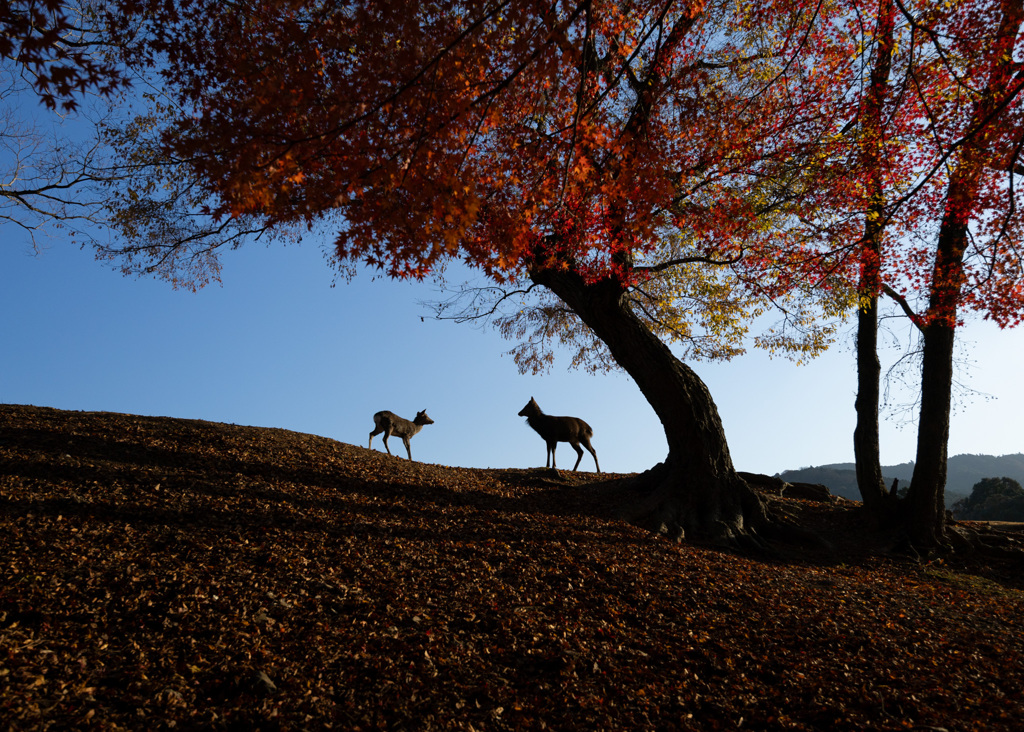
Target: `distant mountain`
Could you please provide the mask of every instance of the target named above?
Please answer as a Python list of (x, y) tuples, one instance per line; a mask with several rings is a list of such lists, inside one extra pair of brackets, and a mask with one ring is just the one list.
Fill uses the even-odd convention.
[[(1009, 477), (1024, 485), (1024, 453), (999, 456), (981, 455), (958, 455), (948, 459), (945, 501), (948, 507), (961, 498), (969, 496), (974, 485), (984, 478)], [(851, 463), (839, 463), (782, 472), (777, 476), (788, 482), (818, 483), (827, 486), (833, 494), (854, 500), (862, 500), (856, 482), (855, 464)], [(891, 486), (893, 479), (898, 479), (901, 486), (908, 488), (915, 464), (909, 462), (881, 468), (887, 486)]]

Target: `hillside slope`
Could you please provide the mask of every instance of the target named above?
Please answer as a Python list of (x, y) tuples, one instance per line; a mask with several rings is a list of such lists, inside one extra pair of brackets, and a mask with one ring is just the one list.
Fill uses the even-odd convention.
[[(600, 498), (610, 477), (534, 470), (469, 470), (417, 463), (310, 435), (195, 421), (0, 405), (0, 716), (14, 729), (588, 729), (892, 729), (916, 726), (954, 730), (1015, 728), (1024, 714), (1024, 591), (981, 566), (923, 565), (851, 552), (798, 561), (762, 560), (666, 541), (606, 516)], [(777, 509), (857, 537), (864, 535), (851, 504), (813, 504), (774, 498)]]

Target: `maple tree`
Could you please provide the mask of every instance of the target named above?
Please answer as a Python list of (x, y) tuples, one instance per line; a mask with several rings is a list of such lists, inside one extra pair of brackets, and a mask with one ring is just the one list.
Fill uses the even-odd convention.
[[(952, 396), (954, 335), (965, 310), (979, 311), (1005, 327), (1018, 324), (1024, 311), (1020, 248), (1022, 232), (1021, 201), (1015, 177), (1024, 172), (1019, 159), (1024, 138), (1021, 63), (1015, 60), (1024, 41), (1020, 33), (1024, 15), (1021, 2), (975, 2), (942, 6), (879, 0), (874, 27), (864, 31), (870, 69), (856, 122), (859, 153), (855, 176), (863, 179), (864, 232), (857, 251), (861, 269), (858, 332), (858, 422), (855, 437), (858, 479), (866, 507), (883, 518), (897, 518), (915, 544), (930, 550), (945, 543), (944, 493), (950, 405)], [(904, 507), (882, 483), (878, 446), (879, 367), (877, 353), (878, 296), (884, 293), (896, 301), (922, 334), (921, 409), (915, 470)]]
[(964, 14), (965, 32), (950, 33), (953, 48), (967, 57), (963, 76), (957, 75), (956, 84), (971, 91), (952, 113), (942, 109), (943, 117), (928, 120), (952, 127), (953, 137), (939, 138), (944, 148), (946, 177), (926, 307), (923, 314), (922, 399), (915, 466), (908, 497), (912, 536), (917, 542), (931, 547), (943, 540), (945, 513), (942, 490), (945, 482), (955, 334), (962, 309), (975, 309), (986, 313), (1001, 325), (1019, 324), (1024, 310), (1024, 287), (1019, 246), (1024, 239), (1024, 224), (1013, 179), (1023, 172), (1020, 161), (1024, 137), (1024, 64), (1016, 60), (1024, 44), (1020, 34), (1024, 20), (1024, 2), (1005, 0), (987, 7), (988, 13)]
[(881, 260), (882, 256), (886, 195), (890, 187), (885, 179), (882, 158), (885, 141), (903, 142), (885, 122), (885, 102), (890, 97), (889, 79), (895, 45), (895, 2), (881, 0), (878, 6), (871, 69), (861, 115), (861, 162), (865, 169), (865, 219), (863, 237), (859, 254), (858, 307), (856, 350), (858, 385), (855, 407), (857, 419), (854, 435), (855, 465), (859, 489), (866, 509), (877, 515), (884, 513), (891, 507), (892, 497), (886, 490), (881, 470), (879, 426), (880, 382), (881, 366), (878, 355), (879, 297), (882, 291)]
[[(175, 104), (162, 141), (175, 157), (187, 160), (205, 183), (214, 217), (251, 217), (272, 228), (338, 218), (337, 261), (363, 262), (396, 277), (426, 277), (457, 256), (501, 285), (530, 283), (551, 293), (636, 382), (664, 424), (670, 450), (666, 461), (643, 478), (647, 498), (633, 519), (677, 536), (742, 542), (771, 526), (755, 493), (736, 475), (714, 401), (695, 372), (677, 358), (658, 335), (685, 330), (664, 316), (663, 302), (687, 289), (712, 288), (718, 270), (742, 261), (733, 284), (772, 302), (800, 296), (808, 266), (799, 255), (813, 235), (800, 221), (827, 216), (831, 192), (819, 182), (836, 176), (821, 148), (844, 121), (838, 81), (848, 76), (849, 43), (829, 5), (644, 2), (577, 2), (419, 3), (357, 2), (334, 8), (311, 2), (258, 2), (241, 9), (203, 0), (168, 3), (121, 2), (121, 16), (143, 24), (149, 63), (160, 69)], [(815, 281), (822, 292), (843, 282), (815, 257)], [(661, 287), (665, 292), (641, 318), (638, 302)], [(842, 287), (824, 302), (842, 303)]]

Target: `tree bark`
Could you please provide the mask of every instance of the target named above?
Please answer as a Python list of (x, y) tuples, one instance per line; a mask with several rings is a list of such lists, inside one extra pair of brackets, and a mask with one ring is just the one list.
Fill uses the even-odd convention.
[(923, 331), (923, 354), (921, 384), (921, 404), (915, 465), (906, 504), (906, 529), (912, 543), (921, 550), (930, 551), (945, 545), (945, 522), (944, 491), (947, 473), (947, 458), (952, 390), (954, 346), (960, 296), (964, 280), (964, 257), (968, 241), (967, 213), (976, 195), (981, 168), (968, 160), (960, 165), (951, 178), (947, 192), (947, 211), (940, 227), (925, 327)]
[(945, 518), (944, 491), (947, 474), (947, 458), (952, 390), (954, 335), (954, 327), (945, 323), (935, 322), (925, 327), (922, 372), (921, 407), (915, 465), (906, 504), (906, 529), (913, 544), (926, 551), (945, 545)]
[(864, 115), (863, 163), (867, 169), (871, 198), (868, 206), (861, 255), (857, 343), (858, 389), (855, 405), (857, 420), (854, 436), (855, 463), (858, 486), (865, 508), (878, 520), (889, 520), (896, 499), (887, 492), (881, 470), (879, 424), (880, 380), (881, 368), (878, 356), (878, 303), (881, 286), (881, 266), (883, 254), (883, 223), (885, 219), (885, 185), (882, 173), (881, 148), (884, 137), (883, 108), (888, 94), (894, 38), (894, 0), (880, 0), (878, 10), (878, 35), (877, 48)]
[(721, 420), (709, 390), (695, 372), (676, 358), (667, 346), (628, 308), (621, 285), (609, 279), (588, 284), (577, 272), (545, 269), (531, 274), (533, 281), (544, 286), (560, 297), (607, 346), (615, 360), (634, 380), (662, 422), (668, 444), (668, 456), (663, 463), (641, 476), (642, 499), (632, 504), (626, 519), (676, 539), (713, 542), (748, 547), (761, 544), (757, 531), (771, 527), (762, 499), (735, 472)]
[(881, 469), (879, 423), (880, 381), (881, 367), (877, 352), (878, 317), (878, 296), (874, 295), (867, 298), (867, 303), (860, 308), (858, 314), (857, 349), (858, 383), (855, 405), (857, 421), (854, 433), (855, 464), (858, 487), (866, 510), (879, 520), (889, 519), (894, 502), (886, 488)]

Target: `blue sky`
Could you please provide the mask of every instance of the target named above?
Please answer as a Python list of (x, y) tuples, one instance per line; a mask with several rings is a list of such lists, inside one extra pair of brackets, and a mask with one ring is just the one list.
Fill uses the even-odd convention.
[[(560, 358), (549, 375), (520, 375), (507, 351), (512, 345), (493, 331), (434, 319), (421, 302), (438, 298), (435, 284), (385, 281), (367, 272), (331, 288), (334, 277), (315, 241), (289, 246), (251, 244), (224, 256), (223, 283), (197, 292), (177, 291), (157, 280), (125, 278), (60, 236), (39, 239), (43, 249), (35, 254), (20, 231), (8, 224), (0, 227), (0, 402), (196, 419), (297, 430), (365, 446), (375, 410), (388, 409), (410, 419), (422, 408), (436, 421), (412, 440), (413, 457), (423, 462), (466, 467), (530, 467), (544, 464), (544, 443), (516, 414), (532, 395), (548, 414), (570, 414), (584, 418), (595, 428), (593, 443), (606, 472), (631, 472), (646, 469), (666, 456), (665, 441), (657, 419), (631, 380), (623, 374), (595, 376), (567, 369), (568, 358)], [(851, 328), (846, 330), (838, 346), (806, 367), (754, 353), (725, 364), (693, 364), (717, 401), (737, 469), (772, 474), (787, 469), (852, 460), (855, 383)], [(972, 362), (960, 380), (979, 393), (957, 405), (952, 422), (950, 453), (1024, 453), (1024, 385), (1019, 375), (1024, 347), (1024, 331), (1000, 331), (990, 324), (973, 323), (961, 333), (959, 356)], [(888, 415), (883, 423), (882, 458), (888, 464), (913, 460), (917, 426)], [(570, 468), (576, 457), (567, 444), (558, 449), (559, 466)], [(593, 470), (593, 460), (586, 454), (580, 469)]]
[[(53, 230), (38, 235), (36, 252), (23, 230), (0, 222), (0, 403), (189, 418), (307, 432), (365, 446), (375, 412), (385, 408), (411, 419), (422, 408), (436, 421), (413, 439), (413, 456), (422, 462), (469, 467), (530, 467), (544, 464), (545, 444), (516, 414), (532, 395), (548, 413), (584, 417), (595, 429), (593, 442), (606, 472), (642, 471), (664, 458), (667, 446), (658, 420), (629, 377), (620, 373), (596, 376), (568, 369), (564, 355), (547, 375), (520, 375), (507, 351), (512, 346), (493, 330), (434, 320), (421, 302), (440, 297), (433, 283), (392, 282), (362, 271), (350, 284), (335, 279), (316, 240), (293, 246), (251, 244), (224, 255), (223, 281), (198, 292), (176, 291), (160, 280), (125, 278)], [(765, 473), (852, 460), (855, 384), (852, 326), (847, 328), (836, 347), (804, 367), (755, 352), (726, 364), (692, 363), (716, 400), (737, 469)], [(1024, 383), (1019, 374), (1024, 348), (1024, 330), (1004, 331), (978, 321), (961, 331), (957, 355), (967, 364), (959, 380), (976, 392), (957, 402), (951, 429), (950, 453), (1024, 453)], [(882, 456), (885, 465), (913, 460), (916, 440), (915, 413), (883, 413)], [(42, 111), (36, 99), (5, 96), (6, 110), (55, 136), (74, 136), (75, 119), (61, 120)], [(561, 467), (571, 467), (575, 457), (569, 445), (558, 450)], [(913, 400), (914, 394), (896, 390), (894, 402)], [(895, 340), (909, 342), (904, 320)], [(887, 363), (900, 354), (897, 347), (882, 354)], [(592, 457), (585, 455), (581, 468), (593, 470)]]

